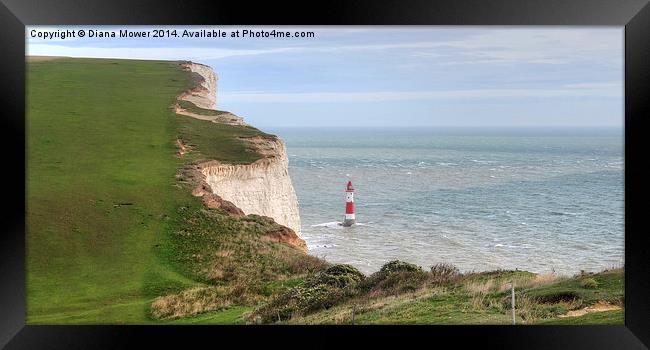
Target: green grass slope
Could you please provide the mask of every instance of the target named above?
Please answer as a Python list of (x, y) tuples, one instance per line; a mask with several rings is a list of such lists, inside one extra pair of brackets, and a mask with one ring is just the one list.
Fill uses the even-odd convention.
[(27, 323), (94, 320), (108, 323), (142, 321), (145, 314), (143, 306), (143, 286), (148, 275), (158, 273), (183, 283), (191, 283), (158, 263), (151, 251), (165, 225), (160, 219), (173, 205), (173, 178), (178, 165), (174, 158), (173, 132), (174, 114), (168, 109), (178, 94), (188, 87), (189, 79), (171, 62), (79, 59), (59, 59), (27, 63), (27, 171), (26, 175), (27, 211)]
[[(28, 62), (27, 71), (26, 162), (27, 238), (27, 320), (28, 324), (51, 323), (144, 323), (157, 322), (150, 317), (150, 304), (156, 297), (205, 284), (205, 279), (188, 272), (188, 260), (180, 249), (185, 246), (171, 233), (180, 231), (185, 216), (178, 208), (189, 208), (195, 212), (203, 210), (200, 200), (191, 196), (190, 189), (179, 186), (175, 178), (179, 169), (198, 158), (244, 163), (256, 160), (259, 156), (247, 148), (238, 137), (262, 134), (259, 130), (248, 127), (221, 125), (177, 115), (171, 109), (178, 94), (192, 86), (190, 75), (182, 70), (178, 62), (61, 58), (53, 60)], [(176, 138), (197, 148), (192, 157), (176, 158)], [(191, 322), (219, 323), (222, 316), (213, 314)], [(226, 311), (225, 320), (237, 318)]]

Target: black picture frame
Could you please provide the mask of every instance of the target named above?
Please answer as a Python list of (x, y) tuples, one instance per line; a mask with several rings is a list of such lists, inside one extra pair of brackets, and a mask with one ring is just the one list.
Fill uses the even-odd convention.
[[(403, 346), (415, 340), (427, 347), (443, 346), (444, 342), (455, 348), (469, 345), (505, 348), (642, 349), (650, 346), (650, 291), (648, 255), (648, 225), (645, 219), (645, 181), (648, 177), (643, 149), (646, 138), (650, 93), (650, 6), (647, 0), (512, 0), (378, 1), (264, 2), (259, 4), (231, 1), (74, 1), (0, 0), (1, 85), (4, 174), (4, 201), (2, 233), (0, 237), (0, 349), (38, 349), (109, 348), (190, 346), (194, 342), (203, 341), (214, 346), (226, 346), (226, 339), (248, 346), (252, 340), (268, 346), (338, 347), (352, 338), (368, 346), (375, 344)], [(248, 24), (299, 25), (307, 24), (328, 25), (544, 25), (625, 26), (625, 326), (377, 326), (297, 327), (275, 326), (56, 326), (25, 326), (25, 155), (19, 146), (25, 143), (25, 25), (112, 24), (187, 24), (237, 25)]]

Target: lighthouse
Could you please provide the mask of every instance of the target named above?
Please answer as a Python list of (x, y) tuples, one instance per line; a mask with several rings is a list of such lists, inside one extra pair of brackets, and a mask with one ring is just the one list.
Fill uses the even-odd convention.
[(342, 225), (346, 227), (352, 226), (355, 222), (354, 203), (354, 190), (351, 181), (348, 181), (346, 191), (346, 206), (345, 219)]

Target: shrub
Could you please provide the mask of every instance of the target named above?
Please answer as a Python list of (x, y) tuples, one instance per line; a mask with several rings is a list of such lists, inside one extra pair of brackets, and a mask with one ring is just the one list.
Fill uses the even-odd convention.
[(359, 270), (350, 265), (344, 264), (338, 264), (329, 267), (323, 271), (318, 273), (312, 277), (307, 279), (305, 286), (310, 287), (324, 285), (341, 288), (344, 288), (354, 286), (364, 279), (366, 277)]
[(422, 287), (428, 278), (425, 271), (402, 271), (390, 274), (376, 284), (374, 291), (382, 291), (386, 294), (399, 294), (409, 292), (413, 292)]
[(305, 314), (332, 307), (357, 294), (355, 287), (366, 278), (360, 271), (350, 265), (340, 264), (331, 266), (324, 270), (306, 279), (305, 283), (277, 296), (266, 305), (258, 309), (251, 315), (251, 319), (257, 319), (265, 323), (289, 319), (296, 314)]
[(379, 272), (388, 273), (388, 274), (400, 271), (422, 271), (421, 267), (414, 264), (409, 263), (398, 260), (394, 260), (387, 263), (382, 266)]
[(573, 290), (554, 290), (552, 291), (544, 292), (537, 295), (533, 295), (539, 302), (544, 303), (551, 303), (570, 302), (574, 302), (580, 299), (580, 296)]
[(432, 282), (437, 284), (441, 284), (450, 282), (456, 280), (460, 276), (460, 272), (458, 268), (451, 264), (444, 263), (440, 263), (431, 267), (430, 271), (431, 275)]
[(327, 285), (320, 285), (310, 286), (300, 285), (292, 288), (288, 291), (277, 296), (267, 304), (254, 311), (251, 317), (254, 319), (258, 318), (261, 322), (266, 323), (289, 319), (295, 314), (299, 314), (303, 315), (320, 310), (329, 308), (345, 300), (349, 295), (348, 290), (343, 289)]
[(377, 272), (373, 274), (359, 284), (359, 290), (364, 293), (369, 293), (375, 296), (394, 294), (392, 295), (408, 292), (412, 292), (423, 286), (428, 277), (427, 275), (419, 266), (405, 262), (396, 260), (387, 263)]
[(595, 279), (591, 278), (584, 278), (580, 283), (583, 288), (591, 289), (595, 289), (598, 287), (598, 283)]

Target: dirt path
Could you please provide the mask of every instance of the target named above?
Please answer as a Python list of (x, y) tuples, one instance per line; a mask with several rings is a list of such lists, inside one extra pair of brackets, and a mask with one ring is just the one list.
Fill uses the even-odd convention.
[(177, 105), (175, 107), (175, 113), (191, 117), (202, 120), (210, 121), (215, 123), (219, 123), (231, 125), (247, 125), (242, 118), (233, 114), (229, 112), (225, 112), (221, 114), (212, 116), (204, 115), (193, 113), (184, 109)]
[(600, 312), (616, 310), (622, 309), (622, 307), (604, 302), (599, 302), (595, 304), (582, 309), (570, 311), (565, 314), (558, 316), (560, 318), (571, 317), (575, 317), (582, 316), (588, 313), (595, 312)]

